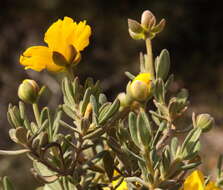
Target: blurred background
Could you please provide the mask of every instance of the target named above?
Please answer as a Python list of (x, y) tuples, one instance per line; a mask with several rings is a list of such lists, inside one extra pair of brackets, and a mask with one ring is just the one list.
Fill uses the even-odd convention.
[[(2, 0), (0, 8), (0, 109), (0, 149), (17, 149), (8, 136), (9, 125), (6, 118), (6, 113), (9, 102), (17, 104), (17, 87), (24, 78), (32, 78), (49, 86), (50, 101), (46, 98), (41, 101), (42, 105), (48, 105), (52, 108), (61, 102), (61, 93), (57, 81), (54, 76), (46, 72), (39, 73), (31, 71), (25, 71), (19, 63), (19, 55), (28, 47), (34, 45), (43, 45), (44, 34), (48, 27), (59, 18), (70, 15), (75, 21), (85, 20), (91, 25), (93, 33), (89, 47), (83, 53), (83, 59), (79, 65), (77, 73), (82, 81), (88, 76), (101, 80), (102, 86), (105, 92), (111, 99), (120, 92), (125, 90), (128, 79), (123, 73), (128, 70), (136, 75), (139, 70), (139, 51), (145, 51), (145, 44), (141, 41), (134, 41), (128, 36), (127, 22), (128, 18), (139, 20), (143, 10), (148, 9), (154, 13), (158, 20), (164, 17), (167, 21), (166, 29), (153, 40), (153, 50), (156, 57), (163, 48), (169, 49), (171, 57), (171, 71), (175, 76), (175, 81), (171, 88), (171, 92), (176, 92), (181, 88), (187, 88), (190, 93), (191, 106), (187, 113), (186, 118), (190, 118), (192, 112), (199, 113), (210, 113), (216, 118), (216, 128), (202, 137), (203, 147), (202, 156), (205, 163), (203, 170), (209, 171), (216, 162), (217, 155), (223, 152), (223, 135), (222, 131), (223, 123), (223, 44), (222, 36), (223, 32), (222, 24), (223, 20), (222, 8), (219, 3), (206, 0), (140, 0), (136, 1), (124, 0), (114, 0), (110, 1), (100, 0), (65, 0)], [(16, 182), (18, 189), (33, 189), (37, 184), (29, 171), (31, 164), (28, 159), (22, 156), (16, 157), (0, 157), (0, 176), (7, 175)]]

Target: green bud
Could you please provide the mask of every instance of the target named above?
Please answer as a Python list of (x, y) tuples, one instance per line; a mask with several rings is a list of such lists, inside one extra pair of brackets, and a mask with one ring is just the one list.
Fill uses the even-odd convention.
[(199, 114), (196, 118), (195, 123), (195, 127), (201, 128), (202, 130), (202, 132), (207, 132), (211, 130), (214, 124), (214, 118), (212, 117), (208, 114)]
[(38, 84), (33, 80), (27, 79), (23, 81), (20, 85), (18, 89), (18, 95), (20, 99), (27, 103), (33, 104), (34, 103), (37, 101), (39, 90), (40, 90)]
[(131, 102), (131, 98), (130, 97), (125, 94), (127, 93), (121, 92), (123, 93), (119, 93), (117, 97), (119, 99), (120, 103), (120, 107), (124, 107), (128, 106)]

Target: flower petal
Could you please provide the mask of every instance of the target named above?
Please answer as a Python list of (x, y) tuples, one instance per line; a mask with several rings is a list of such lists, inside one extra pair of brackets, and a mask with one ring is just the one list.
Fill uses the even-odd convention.
[(74, 32), (74, 35), (72, 37), (72, 43), (74, 46), (78, 51), (82, 51), (83, 49), (89, 45), (89, 38), (91, 34), (91, 29), (89, 25), (86, 25), (86, 21), (82, 22), (79, 22)]
[(65, 16), (63, 20), (59, 20), (51, 25), (45, 34), (45, 36), (44, 40), (48, 45), (51, 51), (56, 51), (64, 55), (67, 60), (69, 60), (69, 46), (72, 45), (75, 47), (78, 52), (83, 50), (89, 43), (89, 38), (91, 34), (91, 30), (90, 26), (86, 25), (85, 21), (78, 24), (77, 23), (72, 20), (74, 19)]
[(204, 177), (202, 173), (199, 171), (197, 170), (195, 171), (187, 177), (185, 181), (183, 186), (183, 190), (204, 190)]
[(48, 63), (50, 59), (50, 52), (48, 48), (44, 46), (34, 46), (29, 48), (20, 56), (20, 64), (25, 66), (25, 69), (32, 69), (36, 71), (40, 71), (46, 68), (47, 61)]
[(64, 68), (57, 65), (53, 63), (52, 57), (52, 53), (49, 49), (48, 47), (42, 46), (33, 46), (29, 48), (20, 56), (20, 64), (25, 66), (25, 69), (31, 69), (37, 71), (41, 71), (44, 69), (55, 72), (61, 71)]
[(220, 190), (220, 188), (216, 187), (215, 183), (211, 181), (210, 181), (205, 188), (205, 190)]
[(69, 40), (69, 36), (73, 33), (76, 26), (76, 25), (77, 24), (72, 21), (74, 20), (68, 17), (64, 17), (64, 19), (62, 20), (60, 19), (56, 22), (51, 25), (45, 34), (45, 36), (44, 40), (48, 45), (51, 50), (52, 51), (56, 51), (63, 54), (64, 55), (68, 45), (72, 44), (71, 43)]

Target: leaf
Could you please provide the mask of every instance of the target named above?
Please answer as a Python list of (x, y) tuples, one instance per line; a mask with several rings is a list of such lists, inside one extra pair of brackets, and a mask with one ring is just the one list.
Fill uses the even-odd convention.
[(174, 75), (172, 73), (167, 80), (165, 84), (165, 89), (168, 89), (174, 80)]
[(67, 79), (69, 78), (65, 78), (62, 83), (62, 88), (65, 95), (65, 99), (66, 97), (68, 101), (70, 105), (70, 106), (74, 106), (75, 105), (75, 101), (73, 91), (72, 86), (69, 80)]
[(75, 119), (75, 115), (76, 115), (75, 111), (74, 111), (68, 106), (64, 104), (62, 107), (64, 112), (66, 113), (66, 116), (67, 114), (70, 118)]
[(181, 150), (181, 157), (185, 158), (186, 157), (191, 156), (189, 155), (195, 151), (193, 150), (197, 150), (195, 149), (200, 147), (196, 147), (196, 145), (202, 132), (203, 131), (199, 128), (195, 128), (191, 130), (185, 139), (182, 145)]
[(23, 127), (18, 127), (17, 129), (16, 127), (15, 133), (16, 134), (14, 134), (19, 143), (25, 145), (27, 144), (27, 129)]
[(140, 147), (140, 144), (138, 138), (138, 133), (136, 121), (137, 121), (136, 115), (132, 112), (129, 114), (128, 120), (129, 128), (131, 137), (134, 143), (139, 147)]
[(4, 176), (2, 180), (3, 184), (3, 190), (14, 190), (14, 188), (11, 182), (7, 176), (5, 176), (5, 178)]
[(170, 66), (170, 61), (169, 52), (165, 49), (163, 50), (162, 50), (156, 61), (155, 69), (156, 71), (156, 78), (160, 78), (164, 80), (165, 80), (169, 72)]
[(98, 105), (96, 99), (94, 95), (91, 95), (90, 98), (90, 102), (92, 106), (93, 110), (93, 122), (96, 123), (97, 123), (98, 117)]
[(44, 107), (41, 111), (40, 117), (41, 125), (47, 118), (48, 120), (48, 116), (49, 108), (48, 107)]
[(129, 72), (126, 71), (125, 74), (130, 80), (134, 80), (135, 76)]
[(110, 181), (112, 181), (114, 170), (115, 166), (114, 163), (114, 159), (110, 151), (106, 151), (104, 154), (103, 159), (104, 168), (107, 175)]
[(175, 137), (174, 136), (171, 140), (170, 147), (171, 153), (173, 156), (174, 159), (176, 156), (176, 154), (178, 146), (178, 139)]
[(86, 89), (88, 90), (86, 90), (83, 98), (83, 102), (82, 102), (80, 110), (81, 110), (81, 114), (84, 115), (85, 112), (88, 104), (90, 100), (91, 92), (91, 88), (90, 87)]
[(164, 105), (160, 103), (155, 100), (154, 101), (155, 106), (159, 109), (158, 110), (164, 115), (162, 116), (169, 117), (169, 112), (168, 108)]
[(102, 105), (106, 103), (107, 102), (107, 98), (105, 94), (101, 93), (99, 96), (99, 103)]
[(146, 147), (147, 148), (148, 148), (151, 142), (151, 129), (147, 116), (146, 117), (145, 113), (142, 112), (138, 115), (137, 120), (137, 125), (138, 137), (139, 143)]
[(8, 151), (4, 150), (0, 150), (0, 155), (10, 156), (14, 156), (26, 153), (30, 152), (30, 150), (28, 149), (21, 149), (19, 150)]
[(165, 96), (166, 92), (165, 87), (163, 80), (159, 78), (159, 79), (156, 80), (154, 85), (154, 89), (153, 93), (154, 91), (154, 96), (157, 102), (162, 103), (160, 104), (164, 104), (165, 102)]
[(102, 124), (112, 117), (119, 109), (120, 105), (120, 103), (119, 99), (115, 99), (115, 100), (104, 115), (103, 116), (102, 118), (99, 118), (99, 124)]

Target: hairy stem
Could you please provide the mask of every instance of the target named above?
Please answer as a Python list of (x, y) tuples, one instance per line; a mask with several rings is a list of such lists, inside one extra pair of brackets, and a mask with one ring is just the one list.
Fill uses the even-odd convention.
[(146, 64), (145, 62), (145, 67), (147, 72), (151, 73), (152, 79), (156, 78), (155, 77), (154, 74), (154, 70), (153, 59), (152, 46), (151, 39), (147, 38), (145, 41), (146, 43), (147, 55)]

